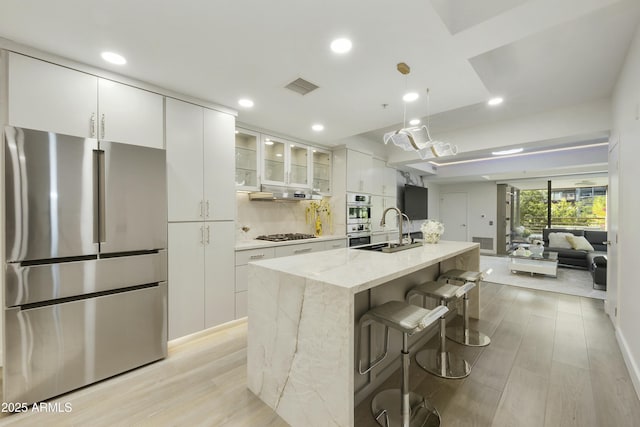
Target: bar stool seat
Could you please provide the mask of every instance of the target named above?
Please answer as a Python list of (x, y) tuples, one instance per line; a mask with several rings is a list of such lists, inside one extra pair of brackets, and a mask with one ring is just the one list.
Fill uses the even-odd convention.
[[(416, 361), (419, 366), (428, 372), (440, 377), (450, 379), (457, 379), (466, 377), (470, 374), (471, 368), (468, 362), (462, 358), (452, 353), (446, 351), (446, 320), (444, 314), (440, 318), (440, 340), (439, 347), (435, 349), (430, 348), (419, 351), (416, 355)], [(413, 296), (422, 296), (424, 306), (426, 297), (440, 299), (440, 307), (446, 307), (449, 301), (462, 297), (471, 289), (476, 285), (470, 281), (461, 286), (452, 285), (442, 281), (430, 281), (413, 287), (406, 295), (406, 300), (408, 303)]]
[[(380, 392), (373, 398), (371, 406), (373, 416), (379, 424), (385, 427), (396, 426), (408, 427), (413, 426), (438, 427), (440, 423), (440, 416), (437, 410), (422, 396), (413, 392), (409, 392), (409, 370), (410, 356), (408, 346), (408, 337), (423, 330), (431, 325), (448, 312), (448, 308), (441, 306), (433, 310), (429, 310), (400, 301), (390, 301), (371, 309), (360, 318), (359, 323), (358, 356), (359, 374), (366, 374), (383, 361), (388, 352), (388, 346), (389, 328), (397, 330), (403, 333), (402, 364), (402, 383), (400, 389), (390, 389)], [(367, 368), (363, 369), (360, 353), (361, 349), (361, 339), (365, 327), (369, 326), (375, 322), (382, 324), (385, 328), (384, 351), (371, 362)]]
[[(477, 330), (471, 329), (469, 325), (468, 302), (468, 295), (466, 292), (463, 297), (463, 326), (449, 326), (446, 330), (446, 336), (453, 341), (466, 346), (473, 346), (477, 347), (490, 345), (491, 340), (487, 335)], [(455, 269), (446, 271), (446, 272), (439, 276), (438, 280), (450, 283), (467, 283), (472, 282), (478, 287), (484, 276), (484, 272), (469, 271)]]

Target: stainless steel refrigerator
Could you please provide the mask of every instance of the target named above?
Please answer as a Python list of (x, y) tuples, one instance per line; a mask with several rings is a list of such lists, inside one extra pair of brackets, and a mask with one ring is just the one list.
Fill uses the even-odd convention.
[(163, 150), (13, 127), (5, 127), (5, 264), (3, 353), (4, 357), (3, 384), (5, 402), (37, 402), (165, 357), (167, 353), (167, 215), (165, 154)]

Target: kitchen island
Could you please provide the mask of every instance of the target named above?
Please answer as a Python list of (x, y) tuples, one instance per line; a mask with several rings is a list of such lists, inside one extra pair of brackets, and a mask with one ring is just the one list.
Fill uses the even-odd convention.
[[(479, 247), (478, 243), (441, 241), (437, 244), (430, 244), (394, 253), (385, 253), (347, 248), (249, 263), (248, 340), (247, 369), (249, 389), (258, 396), (292, 426), (354, 426), (354, 405), (377, 386), (397, 368), (398, 336), (392, 332), (388, 360), (366, 376), (358, 375), (356, 362), (357, 320), (369, 308), (390, 300), (402, 300), (409, 289), (422, 282), (435, 279), (440, 273), (452, 268), (479, 271)], [(477, 318), (479, 314), (479, 288), (474, 288), (470, 294), (470, 316)], [(378, 352), (380, 338), (371, 333), (371, 339), (362, 339), (367, 348), (363, 355), (363, 360), (369, 351)], [(423, 343), (420, 336), (412, 340), (413, 349)]]

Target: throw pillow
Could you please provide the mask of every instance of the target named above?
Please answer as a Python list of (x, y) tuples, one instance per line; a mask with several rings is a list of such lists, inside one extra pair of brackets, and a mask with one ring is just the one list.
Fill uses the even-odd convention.
[(570, 233), (566, 233), (557, 232), (553, 233), (549, 233), (548, 237), (549, 239), (549, 247), (552, 248), (568, 249), (572, 249), (572, 247), (568, 240), (568, 236), (574, 236)]
[(590, 252), (594, 251), (594, 248), (584, 236), (575, 236), (571, 235), (566, 237), (566, 238), (571, 245), (573, 249), (580, 250), (590, 251)]

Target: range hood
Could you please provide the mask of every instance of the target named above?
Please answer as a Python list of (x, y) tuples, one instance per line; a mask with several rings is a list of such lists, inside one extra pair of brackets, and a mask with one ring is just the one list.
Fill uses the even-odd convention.
[(265, 201), (291, 201), (314, 200), (318, 200), (323, 199), (321, 195), (309, 189), (296, 188), (281, 186), (273, 186), (261, 185), (261, 191), (248, 193), (250, 200)]

